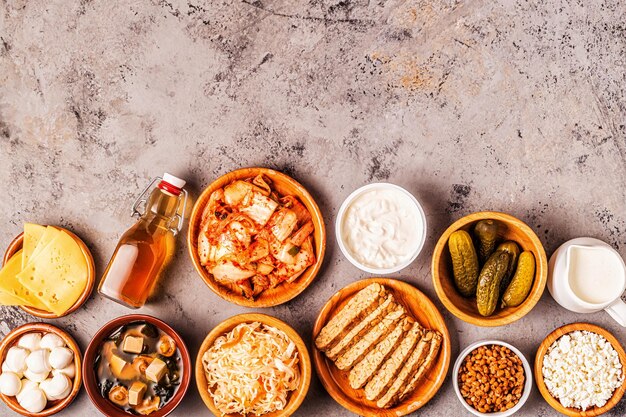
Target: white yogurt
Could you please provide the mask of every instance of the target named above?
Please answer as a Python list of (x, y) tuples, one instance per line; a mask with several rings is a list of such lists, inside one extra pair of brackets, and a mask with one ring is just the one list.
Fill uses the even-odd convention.
[(406, 264), (413, 260), (423, 245), (425, 224), (423, 215), (415, 199), (402, 188), (388, 184), (373, 184), (360, 192), (352, 199), (348, 198), (346, 207), (341, 220), (340, 234), (345, 248), (356, 261), (366, 267), (377, 270), (390, 270)]

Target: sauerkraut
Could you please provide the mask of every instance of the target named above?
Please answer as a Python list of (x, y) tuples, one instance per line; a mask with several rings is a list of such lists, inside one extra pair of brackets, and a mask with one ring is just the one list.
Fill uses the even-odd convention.
[(216, 339), (214, 343), (203, 355), (203, 364), (208, 383), (208, 391), (216, 406), (223, 415), (233, 413), (261, 415), (270, 412), (283, 409), (287, 403), (289, 393), (297, 388), (300, 378), (298, 351), (295, 344), (282, 330), (257, 322), (240, 324), (228, 333)]

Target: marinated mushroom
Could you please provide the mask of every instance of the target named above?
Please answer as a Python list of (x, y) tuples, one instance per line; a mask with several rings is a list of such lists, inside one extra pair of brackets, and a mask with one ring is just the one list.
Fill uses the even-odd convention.
[(160, 402), (160, 398), (157, 396), (150, 398), (146, 398), (141, 404), (133, 407), (135, 411), (142, 415), (148, 415), (155, 411), (159, 409)]
[(176, 344), (174, 340), (169, 336), (164, 334), (160, 337), (157, 348), (159, 354), (168, 357), (172, 356), (176, 350)]
[(132, 366), (137, 372), (141, 374), (145, 374), (145, 370), (150, 364), (152, 362), (154, 358), (149, 356), (144, 355), (140, 355), (133, 359)]
[(110, 390), (109, 395), (109, 400), (118, 405), (124, 407), (128, 404), (128, 391), (126, 387), (121, 385), (117, 385)]

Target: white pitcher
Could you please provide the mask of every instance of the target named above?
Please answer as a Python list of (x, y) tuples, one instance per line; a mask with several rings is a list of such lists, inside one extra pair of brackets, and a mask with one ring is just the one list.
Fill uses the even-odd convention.
[[(604, 309), (622, 326), (626, 327), (626, 304), (622, 301), (621, 296), (626, 288), (626, 266), (620, 254), (608, 244), (598, 239), (582, 237), (570, 240), (561, 245), (552, 255), (549, 262), (548, 289), (553, 298), (563, 307), (571, 311), (581, 313), (593, 313)], [(581, 296), (581, 289), (576, 287), (580, 279), (576, 274), (577, 270), (576, 252), (583, 252), (587, 256), (594, 256), (593, 251), (598, 251), (598, 255), (603, 256), (604, 263), (610, 264), (614, 269), (610, 285), (593, 282), (594, 287), (587, 286), (590, 297)], [(598, 271), (595, 276), (598, 281), (607, 277)]]

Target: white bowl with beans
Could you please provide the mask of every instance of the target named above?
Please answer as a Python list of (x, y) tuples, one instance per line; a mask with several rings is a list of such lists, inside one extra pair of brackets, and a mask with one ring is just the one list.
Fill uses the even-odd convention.
[[(460, 353), (454, 365), (453, 372), (453, 384), (456, 395), (467, 410), (476, 416), (483, 417), (504, 417), (513, 415), (519, 411), (530, 396), (533, 378), (531, 368), (528, 361), (518, 349), (508, 343), (497, 340), (484, 340), (469, 345)], [(514, 387), (511, 393), (497, 394), (498, 388), (503, 389), (505, 381), (513, 381)], [(474, 398), (475, 403), (481, 403), (481, 397), (485, 399), (485, 404), (473, 406), (468, 403), (465, 397)], [(468, 370), (465, 366), (465, 359), (471, 356), (474, 361)], [(489, 404), (494, 404), (498, 402), (497, 408), (502, 411), (488, 411)], [(467, 383), (460, 383), (460, 371), (465, 372)], [(495, 385), (496, 389), (490, 389), (485, 395), (484, 388), (488, 382), (490, 388)], [(523, 370), (523, 383), (517, 379)], [(518, 398), (514, 397), (516, 392), (522, 395)], [(507, 408), (508, 403), (515, 404)], [(515, 360), (514, 356), (518, 357), (520, 361)], [(487, 359), (490, 355), (495, 359)], [(508, 356), (508, 352), (515, 354)], [(507, 394), (511, 396), (507, 400)]]

